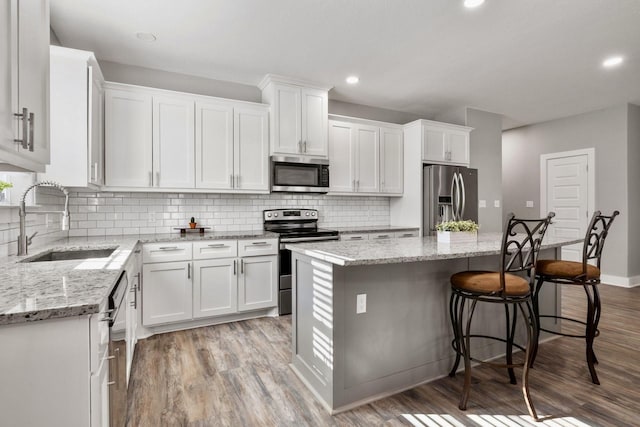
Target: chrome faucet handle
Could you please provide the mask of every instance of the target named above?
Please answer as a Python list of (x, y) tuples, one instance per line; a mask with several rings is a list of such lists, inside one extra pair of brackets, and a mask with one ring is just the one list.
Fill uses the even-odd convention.
[(27, 237), (27, 246), (31, 245), (32, 244), (32, 240), (38, 233), (38, 231), (35, 231), (31, 236)]

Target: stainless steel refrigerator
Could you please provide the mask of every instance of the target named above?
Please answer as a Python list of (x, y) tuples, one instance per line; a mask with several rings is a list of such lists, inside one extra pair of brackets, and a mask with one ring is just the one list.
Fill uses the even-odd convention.
[(423, 235), (435, 234), (435, 227), (439, 222), (454, 220), (471, 220), (478, 221), (478, 173), (477, 169), (455, 166), (433, 165), (426, 165), (423, 169)]

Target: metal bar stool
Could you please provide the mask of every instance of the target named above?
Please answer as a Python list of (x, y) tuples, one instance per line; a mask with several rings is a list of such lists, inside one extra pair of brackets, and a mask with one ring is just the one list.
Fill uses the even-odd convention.
[[(593, 384), (600, 384), (594, 365), (598, 362), (593, 349), (594, 338), (599, 335), (598, 325), (601, 311), (601, 303), (598, 288), (600, 281), (600, 271), (602, 251), (609, 229), (618, 213), (617, 209), (611, 216), (602, 215), (600, 211), (594, 212), (584, 240), (582, 262), (555, 260), (539, 260), (536, 265), (536, 277), (537, 281), (533, 295), (534, 310), (538, 324), (540, 324), (540, 318), (555, 318), (585, 325), (585, 335), (580, 335), (563, 333), (541, 328), (539, 330), (558, 335), (577, 338), (584, 338), (586, 342), (586, 358)], [(543, 315), (539, 313), (538, 299), (540, 291), (544, 282), (583, 286), (587, 297), (587, 317), (586, 321), (561, 316)], [(537, 355), (537, 338), (532, 357), (532, 365)], [(595, 259), (595, 266), (588, 262)]]
[[(533, 310), (531, 289), (533, 289), (536, 262), (542, 240), (552, 218), (555, 214), (551, 211), (545, 219), (516, 219), (513, 213), (508, 215), (502, 240), (499, 271), (469, 271), (457, 273), (451, 276), (452, 295), (450, 302), (450, 313), (454, 334), (452, 345), (456, 353), (456, 358), (449, 376), (454, 377), (462, 357), (464, 358), (465, 376), (462, 394), (459, 405), (460, 410), (466, 409), (471, 383), (471, 360), (507, 368), (511, 384), (517, 384), (513, 369), (517, 366), (523, 366), (522, 383), (523, 394), (530, 416), (537, 421), (537, 415), (530, 397), (528, 382), (528, 375), (535, 338), (538, 334), (536, 318)], [(470, 330), (476, 303), (483, 302), (504, 304), (506, 316), (507, 338), (471, 334)], [(488, 338), (506, 343), (506, 364), (486, 362), (472, 358), (470, 352), (470, 338)], [(518, 309), (521, 313), (527, 326), (528, 337), (526, 347), (515, 344), (514, 340)], [(525, 362), (520, 364), (514, 364), (512, 359), (513, 345), (525, 351)], [(469, 305), (465, 329), (463, 329), (465, 310)]]

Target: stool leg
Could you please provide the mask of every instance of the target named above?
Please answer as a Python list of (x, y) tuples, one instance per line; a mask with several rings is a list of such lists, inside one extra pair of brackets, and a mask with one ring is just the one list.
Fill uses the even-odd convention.
[[(515, 332), (516, 328), (517, 313), (517, 309), (514, 305), (513, 315), (513, 319), (510, 319), (510, 304), (504, 304), (506, 316), (506, 334), (507, 338), (506, 347), (506, 365), (513, 365), (513, 345)], [(517, 384), (517, 383), (513, 367), (509, 366), (508, 368), (508, 372), (511, 384)]]
[(450, 303), (450, 315), (454, 336), (453, 347), (456, 353), (456, 357), (452, 368), (449, 374), (450, 377), (454, 377), (456, 373), (460, 363), (461, 357), (461, 344), (460, 346), (461, 335), (459, 331), (459, 327), (460, 323), (458, 320), (458, 314), (461, 297), (453, 291), (452, 293)]
[[(471, 383), (471, 368), (470, 345), (470, 333), (471, 323), (477, 302), (478, 301), (474, 299), (469, 310), (465, 333), (461, 338), (460, 342), (463, 344), (464, 361), (465, 371), (465, 376), (462, 394), (459, 405), (459, 409), (466, 410), (467, 403), (469, 395)], [(462, 319), (460, 316), (459, 320), (462, 324)], [(461, 315), (463, 310), (460, 310)], [(464, 304), (463, 300), (462, 304)]]
[(593, 343), (595, 336), (595, 328), (594, 326), (596, 314), (596, 310), (594, 298), (589, 290), (590, 285), (584, 285), (585, 293), (586, 291), (588, 305), (586, 325), (586, 357), (588, 366), (593, 383), (599, 385), (600, 383), (596, 371), (595, 372), (594, 359)]
[(535, 333), (532, 351), (531, 363), (530, 367), (533, 367), (534, 362), (537, 356), (539, 341), (539, 337), (540, 333), (539, 329), (540, 325), (539, 300), (539, 293), (544, 282), (544, 280), (541, 276), (537, 281), (535, 288), (532, 295), (532, 301), (534, 316), (536, 320), (537, 327)]
[(530, 395), (528, 379), (530, 366), (532, 362), (531, 360), (534, 341), (538, 329), (534, 311), (530, 303), (527, 300), (526, 304), (528, 315), (524, 310), (521, 303), (517, 304), (523, 316), (526, 326), (527, 324), (528, 339), (526, 348), (524, 364), (523, 363), (522, 385), (523, 395), (530, 415), (535, 421), (539, 420)]

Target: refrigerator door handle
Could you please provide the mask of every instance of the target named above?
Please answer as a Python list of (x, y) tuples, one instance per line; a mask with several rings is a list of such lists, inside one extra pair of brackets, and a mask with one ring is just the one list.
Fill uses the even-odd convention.
[(459, 214), (459, 219), (462, 220), (465, 209), (466, 202), (465, 185), (462, 174), (460, 172), (459, 176), (459, 180), (461, 193), (461, 197), (462, 201), (461, 202)]
[(451, 220), (455, 221), (456, 219), (457, 221), (457, 202), (456, 204), (457, 196), (457, 177), (455, 172), (454, 172), (451, 184), (451, 210), (452, 216)]

